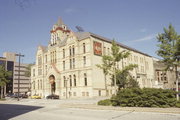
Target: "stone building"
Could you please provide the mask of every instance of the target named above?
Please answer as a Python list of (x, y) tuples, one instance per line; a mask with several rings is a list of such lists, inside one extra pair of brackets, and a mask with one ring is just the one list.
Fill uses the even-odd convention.
[(158, 59), (154, 58), (153, 60), (154, 64), (154, 76), (155, 82), (154, 87), (158, 88), (169, 89), (174, 89), (175, 91), (176, 85), (176, 75), (174, 70), (173, 69), (171, 70), (166, 70), (167, 66)]
[[(66, 98), (89, 97), (101, 96), (105, 96), (106, 92), (105, 87), (107, 86), (109, 96), (115, 93), (115, 88), (112, 84), (112, 81), (109, 76), (105, 85), (105, 81), (103, 71), (96, 66), (98, 64), (102, 64), (102, 55), (106, 54), (110, 54), (111, 50), (111, 44), (112, 40), (106, 38), (96, 34), (89, 32), (74, 32), (71, 30), (59, 19), (57, 23), (53, 25), (52, 29), (50, 32), (51, 37), (48, 46), (38, 46), (36, 54), (36, 58), (35, 65), (31, 69), (31, 89), (32, 95), (37, 94), (43, 97), (45, 97), (50, 94), (55, 94), (59, 95), (62, 99)], [(137, 80), (139, 83), (140, 87), (151, 87), (155, 84), (154, 79), (154, 74), (153, 61), (152, 57), (144, 53), (137, 50), (124, 45), (120, 43), (118, 43), (121, 50), (127, 50), (131, 52), (130, 57), (121, 61), (117, 64), (117, 67), (121, 68), (131, 63), (138, 64), (138, 68), (133, 70), (131, 73)]]

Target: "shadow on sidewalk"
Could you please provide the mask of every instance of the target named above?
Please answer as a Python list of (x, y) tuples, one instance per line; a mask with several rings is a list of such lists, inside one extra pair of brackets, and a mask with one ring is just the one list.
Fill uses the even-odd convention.
[(9, 104), (0, 104), (0, 120), (7, 120), (14, 117), (27, 113), (41, 108), (43, 107), (37, 106), (31, 106), (23, 105)]

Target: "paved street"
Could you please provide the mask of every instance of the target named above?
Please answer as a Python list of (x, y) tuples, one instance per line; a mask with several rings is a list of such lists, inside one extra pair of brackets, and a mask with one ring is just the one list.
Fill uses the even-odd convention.
[[(99, 99), (70, 100), (41, 100), (23, 99), (25, 100), (20, 100), (19, 102), (15, 100), (11, 100), (3, 101), (5, 102), (0, 101), (0, 120), (8, 120), (6, 119), (15, 120), (180, 120), (180, 114), (168, 113), (167, 114), (165, 110), (165, 113), (153, 112), (135, 112), (137, 111), (132, 109), (132, 110), (128, 109), (127, 111), (119, 110), (115, 110), (105, 109), (97, 110), (96, 108), (92, 109), (88, 109), (89, 106), (93, 106), (98, 100)], [(78, 109), (78, 106), (82, 106), (80, 107)], [(180, 110), (180, 109), (174, 109), (176, 110)], [(125, 110), (127, 109), (122, 108)]]

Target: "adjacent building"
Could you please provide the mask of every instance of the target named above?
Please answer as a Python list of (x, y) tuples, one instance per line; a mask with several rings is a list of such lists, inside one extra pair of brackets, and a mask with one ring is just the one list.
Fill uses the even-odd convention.
[[(5, 52), (4, 54), (3, 52), (3, 57), (0, 57), (0, 65), (3, 65), (4, 67), (7, 71), (11, 71), (12, 75), (12, 76), (9, 77), (9, 81), (10, 80), (4, 88), (4, 94), (13, 93), (17, 93), (18, 91), (18, 80), (19, 72), (18, 74), (19, 70), (19, 64), (20, 63), (16, 62), (16, 55), (15, 53)], [(20, 89), (20, 93), (25, 93), (30, 92), (30, 77), (27, 77), (25, 74), (25, 73), (27, 70), (27, 68), (28, 64), (21, 63), (20, 66), (20, 83), (19, 81), (20, 86), (19, 91)]]
[(153, 60), (154, 64), (154, 76), (155, 82), (154, 87), (157, 88), (170, 89), (174, 89), (175, 91), (176, 87), (176, 74), (174, 69), (173, 68), (168, 70), (166, 70), (167, 68), (167, 66), (158, 59), (154, 58)]
[[(53, 26), (50, 32), (51, 37), (48, 46), (38, 46), (36, 54), (36, 58), (35, 65), (31, 69), (31, 94), (37, 94), (43, 97), (45, 97), (50, 94), (55, 94), (59, 95), (61, 99), (68, 98), (88, 97), (105, 96), (106, 92), (105, 87), (107, 86), (108, 95), (111, 95), (115, 93), (115, 87), (113, 82), (110, 77), (108, 77), (106, 83), (103, 71), (96, 66), (98, 64), (102, 64), (102, 55), (106, 55), (110, 54), (111, 50), (111, 44), (112, 40), (106, 38), (96, 34), (89, 32), (74, 32), (66, 26), (60, 18), (57, 23)], [(138, 81), (141, 88), (146, 87), (153, 87), (155, 84), (154, 76), (153, 59), (152, 57), (144, 53), (137, 50), (124, 45), (120, 43), (118, 43), (121, 50), (126, 50), (131, 52), (129, 58), (121, 60), (116, 66), (120, 69), (127, 65), (131, 63), (137, 64), (138, 68), (134, 69), (131, 73), (134, 78)]]

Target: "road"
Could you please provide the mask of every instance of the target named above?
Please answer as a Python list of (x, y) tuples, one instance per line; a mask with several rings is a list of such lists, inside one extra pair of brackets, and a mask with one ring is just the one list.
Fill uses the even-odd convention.
[(82, 104), (80, 105), (93, 104), (97, 102), (96, 98), (94, 101), (93, 99), (89, 100), (36, 100), (28, 99), (26, 100), (22, 100), (18, 101), (14, 100), (9, 100), (4, 102), (0, 102), (0, 120), (180, 120), (180, 114), (165, 113), (145, 112), (126, 111), (108, 110), (85, 109), (73, 108), (66, 107), (65, 104)]

